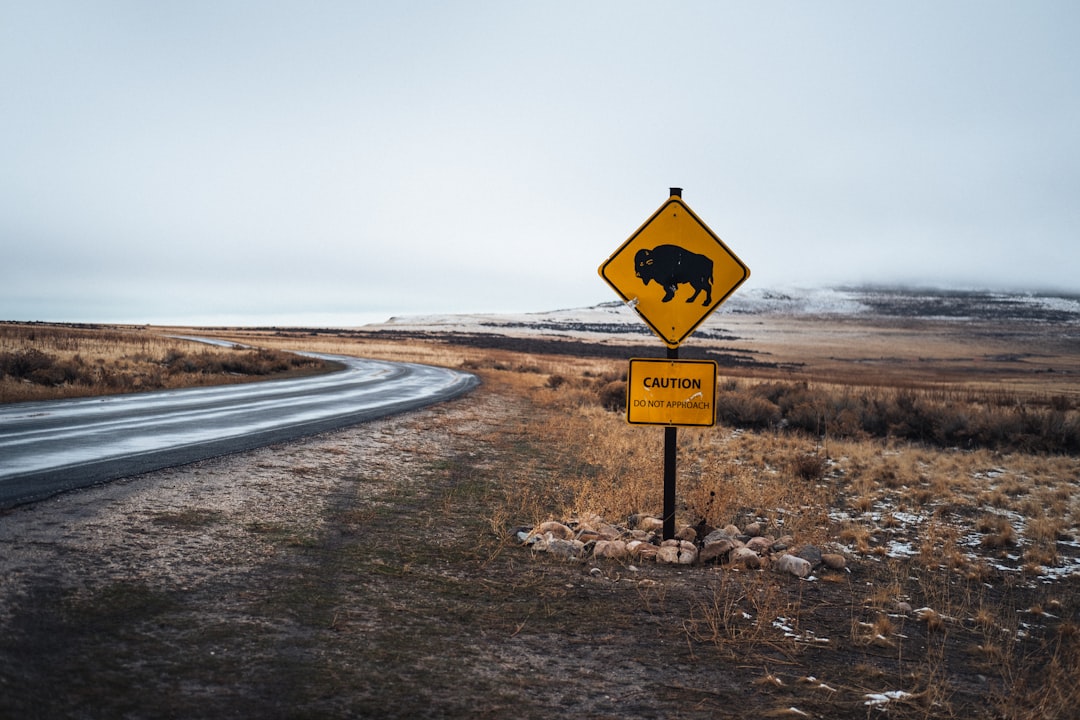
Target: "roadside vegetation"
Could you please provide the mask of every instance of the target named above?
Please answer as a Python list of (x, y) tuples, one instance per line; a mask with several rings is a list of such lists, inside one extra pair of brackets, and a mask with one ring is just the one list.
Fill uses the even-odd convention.
[[(769, 403), (768, 423), (746, 422), (729, 414), (716, 428), (680, 428), (677, 527), (711, 528), (760, 526), (763, 534), (789, 537), (792, 549), (809, 545), (846, 557), (845, 571), (822, 570), (809, 581), (784, 576), (764, 563), (762, 570), (726, 565), (669, 568), (670, 586), (645, 584), (641, 604), (662, 616), (677, 612), (688, 649), (702, 662), (729, 663), (759, 671), (743, 680), (769, 713), (794, 708), (815, 717), (855, 717), (887, 708), (890, 717), (1070, 718), (1080, 704), (1080, 689), (1071, 677), (1080, 662), (1080, 462), (1070, 442), (989, 432), (970, 447), (949, 447), (931, 429), (954, 418), (950, 404), (939, 405), (941, 394), (879, 388), (862, 408), (862, 422), (847, 433), (826, 421), (826, 412), (802, 411), (818, 423), (791, 422), (776, 382), (728, 380), (722, 392), (739, 403)], [(601, 520), (621, 526), (640, 513), (661, 516), (662, 430), (627, 425), (616, 402), (621, 373), (617, 365), (570, 368), (555, 362), (525, 371), (503, 360), (485, 365), (488, 375), (498, 366), (542, 408), (535, 432), (555, 470), (517, 488), (502, 511), (501, 524), (534, 526), (552, 519), (578, 528)], [(964, 402), (1032, 435), (1022, 399), (970, 394)], [(786, 387), (811, 407), (828, 408), (852, 394), (843, 388), (808, 389), (800, 382)], [(626, 573), (626, 561), (592, 560), (606, 574)], [(676, 586), (687, 573), (698, 588), (678, 602)], [(1050, 405), (1045, 409), (1075, 424), (1075, 412)], [(925, 429), (913, 440), (910, 422), (917, 416)]]
[[(677, 527), (761, 526), (762, 532), (844, 555), (849, 567), (806, 582), (770, 570), (721, 565), (675, 570), (641, 579), (639, 609), (669, 618), (674, 612), (689, 652), (701, 662), (737, 663), (748, 687), (768, 711), (788, 716), (857, 717), (886, 709), (890, 717), (1070, 718), (1080, 704), (1080, 688), (1070, 677), (1080, 662), (1080, 419), (1069, 378), (1051, 377), (1033, 392), (986, 386), (897, 386), (895, 373), (878, 385), (855, 386), (760, 376), (720, 377), (716, 428), (680, 428)], [(625, 362), (566, 355), (544, 356), (421, 344), (421, 352), (482, 375), (487, 382), (530, 400), (529, 449), (515, 461), (522, 466), (490, 518), (507, 551), (541, 563), (555, 562), (519, 545), (513, 530), (555, 520), (576, 528), (591, 520), (624, 525), (632, 515), (661, 515), (662, 431), (625, 423)], [(627, 575), (627, 562), (596, 559), (585, 562), (608, 578)], [(383, 351), (377, 342), (354, 344), (364, 354)], [(402, 343), (384, 349), (400, 358)]]
[[(394, 444), (400, 459), (382, 464), (341, 442), (288, 468), (289, 484), (344, 473), (319, 524), (287, 515), (232, 521), (229, 511), (193, 505), (156, 517), (157, 527), (202, 537), (248, 535), (256, 554), (274, 558), (273, 590), (245, 588), (239, 595), (266, 598), (248, 611), (230, 605), (201, 649), (230, 647), (230, 659), (258, 640), (243, 628), (289, 626), (289, 645), (332, 667), (305, 664), (255, 679), (244, 663), (215, 658), (233, 683), (263, 683), (241, 700), (265, 709), (274, 692), (290, 693), (300, 716), (350, 709), (385, 716), (545, 717), (575, 707), (584, 717), (1073, 718), (1080, 706), (1080, 454), (1075, 390), (1067, 377), (1047, 376), (1023, 391), (985, 385), (897, 384), (902, 369), (869, 383), (864, 371), (856, 385), (791, 378), (780, 372), (721, 370), (718, 426), (680, 429), (676, 527), (757, 526), (762, 533), (844, 556), (845, 567), (804, 578), (727, 562), (672, 567), (638, 558), (565, 560), (522, 544), (517, 533), (547, 523), (628, 525), (632, 516), (659, 516), (662, 502), (662, 430), (624, 422), (625, 362), (563, 353), (543, 356), (415, 338), (336, 337), (328, 333), (223, 333), (223, 338), (278, 349), (327, 352), (433, 363), (478, 373), (485, 384), (461, 404), (485, 407), (489, 417), (467, 419), (448, 409), (423, 413)], [(155, 639), (190, 601), (188, 591), (155, 591), (152, 604), (131, 591), (144, 623), (127, 631), (131, 617), (116, 618), (124, 650), (137, 667), (152, 667), (141, 652), (176, 654), (177, 638)], [(82, 598), (76, 609), (99, 623), (118, 598)], [(170, 663), (201, 679), (195, 656)], [(303, 684), (270, 686), (303, 666)], [(100, 623), (85, 645), (87, 654), (102, 644)], [(205, 624), (189, 619), (184, 639), (203, 637), (194, 628)], [(195, 593), (210, 603), (224, 594), (211, 588)], [(254, 663), (281, 656), (258, 646)], [(72, 634), (80, 616), (67, 608)]]
[(142, 329), (36, 324), (0, 323), (0, 403), (90, 396), (243, 382), (329, 371), (332, 365), (322, 361), (278, 350), (237, 347), (219, 348)]
[(795, 431), (825, 440), (829, 438), (856, 440), (871, 438), (914, 442), (944, 448), (985, 449), (1074, 454), (1080, 452), (1080, 418), (1075, 399), (1065, 394), (1022, 396), (1012, 392), (941, 388), (927, 389), (866, 388), (796, 382), (747, 382), (730, 379), (719, 389), (717, 401), (718, 417), (727, 424), (748, 429)]

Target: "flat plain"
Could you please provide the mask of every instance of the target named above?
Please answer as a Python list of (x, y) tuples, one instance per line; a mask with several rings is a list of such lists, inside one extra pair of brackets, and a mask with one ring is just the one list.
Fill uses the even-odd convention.
[(661, 429), (627, 425), (621, 409), (627, 357), (659, 344), (648, 335), (510, 332), (496, 328), (228, 329), (168, 329), (168, 333), (209, 335), (282, 350), (300, 349), (440, 364), (476, 372), (485, 382), (470, 395), (443, 405), (305, 440), (127, 479), (12, 510), (0, 516), (0, 717), (546, 717), (561, 711), (583, 717), (1072, 718), (1080, 701), (1074, 674), (1080, 663), (1080, 419), (1080, 343), (1075, 324), (1011, 317), (823, 316), (731, 314), (717, 317), (683, 352), (720, 361), (717, 427), (680, 429), (677, 524), (705, 531), (730, 525), (786, 539), (791, 552), (810, 547), (844, 557), (845, 567), (799, 577), (776, 570), (781, 551), (765, 551), (757, 568), (733, 562), (669, 566), (642, 558), (559, 557), (523, 544), (517, 535), (552, 520), (578, 531), (604, 523), (622, 528), (661, 510)]

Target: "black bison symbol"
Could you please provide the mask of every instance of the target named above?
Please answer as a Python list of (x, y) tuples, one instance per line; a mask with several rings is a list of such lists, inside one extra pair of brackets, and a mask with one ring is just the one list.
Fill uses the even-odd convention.
[(672, 300), (680, 284), (689, 283), (694, 289), (694, 293), (686, 302), (694, 302), (701, 292), (705, 293), (704, 307), (711, 305), (711, 296), (713, 272), (713, 261), (709, 257), (697, 254), (675, 245), (660, 245), (651, 250), (645, 249), (638, 251), (635, 257), (635, 273), (647, 286), (650, 281), (655, 281), (665, 289), (664, 302)]

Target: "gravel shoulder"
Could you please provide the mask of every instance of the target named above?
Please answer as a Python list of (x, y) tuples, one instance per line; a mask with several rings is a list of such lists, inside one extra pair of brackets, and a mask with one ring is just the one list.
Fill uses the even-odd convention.
[[(0, 658), (0, 716), (221, 716), (227, 708), (246, 716), (302, 713), (306, 702), (293, 696), (282, 663), (309, 666), (308, 653), (325, 651), (322, 634), (363, 642), (363, 632), (341, 634), (344, 623), (355, 614), (342, 577), (347, 545), (351, 548), (350, 582), (363, 583), (389, 561), (364, 555), (362, 538), (404, 531), (419, 545), (418, 516), (390, 523), (401, 509), (397, 498), (423, 493), (420, 486), (444, 454), (454, 455), (468, 434), (497, 419), (479, 396), (310, 438), (125, 479), (8, 511), (0, 516), (0, 619), (4, 629)], [(364, 669), (361, 647), (346, 663)]]

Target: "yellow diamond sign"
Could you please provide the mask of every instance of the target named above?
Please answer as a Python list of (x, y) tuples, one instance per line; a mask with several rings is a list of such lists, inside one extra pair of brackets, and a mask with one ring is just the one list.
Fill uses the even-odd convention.
[(651, 329), (671, 348), (677, 347), (721, 304), (749, 277), (750, 270), (697, 215), (677, 195), (673, 195), (599, 267), (599, 273), (621, 298), (637, 312)]

